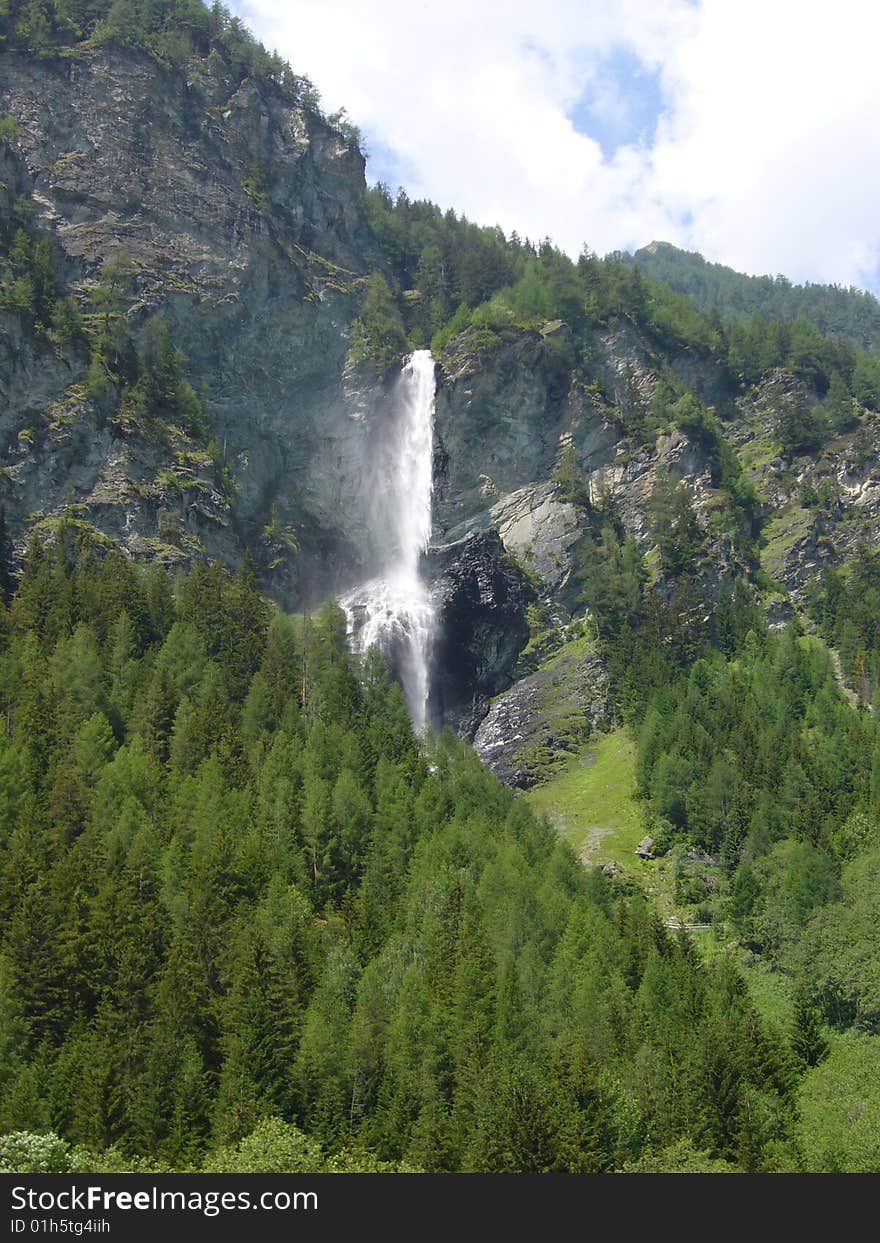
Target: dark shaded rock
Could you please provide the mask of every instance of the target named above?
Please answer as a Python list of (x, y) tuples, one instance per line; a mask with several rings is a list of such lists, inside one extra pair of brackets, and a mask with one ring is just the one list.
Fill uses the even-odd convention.
[(431, 548), (425, 557), (424, 572), (430, 584), (437, 607), (437, 636), (433, 656), (434, 676), (429, 711), (431, 717), (453, 725), (459, 732), (471, 736), (485, 711), (487, 700), (508, 685), (518, 656), (530, 636), (525, 610), (531, 593), (524, 575), (505, 551), (497, 530), (486, 530), (454, 544)]

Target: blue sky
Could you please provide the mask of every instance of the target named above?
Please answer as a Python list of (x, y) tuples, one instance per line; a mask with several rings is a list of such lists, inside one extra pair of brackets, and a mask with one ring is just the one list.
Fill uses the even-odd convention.
[(874, 63), (880, 35), (880, 8), (857, 0), (838, 0), (834, 7), (808, 0), (547, 0), (445, 0), (442, 7), (415, 0), (234, 0), (233, 7), (259, 37), (315, 82), (329, 112), (343, 106), (365, 134), (369, 176), (463, 213), (472, 219), (537, 239), (548, 235), (575, 256), (585, 244), (600, 254), (665, 239), (749, 273), (784, 273), (792, 279), (854, 284), (880, 291), (880, 79)]
[(598, 140), (604, 159), (611, 160), (619, 148), (631, 145), (651, 147), (664, 104), (660, 72), (646, 67), (628, 47), (616, 47), (599, 62), (597, 73), (568, 113), (576, 131)]

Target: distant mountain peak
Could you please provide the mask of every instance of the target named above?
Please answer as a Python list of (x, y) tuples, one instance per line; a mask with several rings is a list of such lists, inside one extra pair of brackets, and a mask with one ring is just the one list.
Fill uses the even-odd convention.
[(653, 240), (636, 253), (655, 254), (665, 252), (674, 252), (681, 253), (680, 248), (666, 241), (660, 240)]

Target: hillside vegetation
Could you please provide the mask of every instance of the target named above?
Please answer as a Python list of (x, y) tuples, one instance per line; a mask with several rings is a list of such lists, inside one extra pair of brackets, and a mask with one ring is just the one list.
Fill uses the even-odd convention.
[[(739, 275), (663, 246), (630, 256), (565, 255), (550, 241), (509, 236), (382, 185), (366, 187), (357, 130), (342, 113), (324, 117), (313, 85), (253, 39), (223, 5), (186, 0), (11, 0), (0, 4), (0, 872), (0, 1165), (3, 1169), (565, 1171), (865, 1170), (880, 1161), (868, 1083), (879, 1037), (880, 749), (876, 711), (880, 674), (880, 328), (870, 295)], [(433, 546), (424, 565), (451, 625), (432, 672), (456, 729), (414, 738), (401, 692), (376, 652), (353, 658), (337, 596), (369, 575), (374, 494), (365, 461), (404, 355), (430, 346), (436, 361)], [(647, 834), (654, 858), (634, 855)]]
[(626, 257), (649, 277), (688, 297), (703, 311), (725, 319), (743, 321), (754, 315), (773, 320), (791, 321), (803, 316), (824, 334), (842, 337), (857, 347), (877, 353), (880, 348), (880, 305), (875, 296), (861, 289), (811, 283), (799, 286), (781, 275), (747, 276), (719, 263), (709, 262), (697, 253), (682, 250), (667, 243), (655, 242)]
[(2, 1126), (8, 1132), (52, 1130), (115, 1165), (141, 1157), (179, 1167), (243, 1139), (273, 1116), (294, 1123), (328, 1155), (343, 1151), (429, 1170), (610, 1170), (648, 1159), (683, 1141), (702, 1157), (752, 1170), (795, 1163), (793, 1098), (799, 1065), (787, 1043), (767, 1034), (734, 969), (723, 961), (704, 967), (685, 939), (668, 934), (640, 895), (618, 894), (488, 774), (465, 746), (446, 737), (422, 758), (409, 729), (401, 693), (372, 656), (359, 668), (347, 653), (342, 615), (334, 606), (298, 626), (268, 609), (245, 572), (198, 568), (171, 587), (160, 570), (143, 576), (112, 551), (101, 557), (63, 530), (51, 555), (34, 547), (7, 615), (0, 678), (10, 732), (2, 749)]

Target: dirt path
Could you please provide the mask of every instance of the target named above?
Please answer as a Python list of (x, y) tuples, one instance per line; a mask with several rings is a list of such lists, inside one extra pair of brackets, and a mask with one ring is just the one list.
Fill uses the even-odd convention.
[(841, 660), (839, 653), (836, 649), (829, 647), (829, 650), (836, 680), (848, 701), (854, 707), (858, 707), (859, 701), (858, 695), (845, 683)]
[[(579, 858), (582, 863), (589, 864), (592, 856), (596, 853), (604, 839), (614, 832), (613, 826), (605, 825), (589, 825), (586, 831), (587, 835), (579, 851)], [(561, 836), (565, 834), (569, 826), (567, 819), (564, 814), (555, 809), (550, 809), (547, 814), (554, 828)]]
[(587, 830), (587, 835), (580, 849), (579, 858), (584, 863), (588, 863), (593, 855), (597, 852), (603, 840), (614, 832), (614, 827), (605, 825), (590, 825)]

